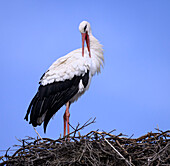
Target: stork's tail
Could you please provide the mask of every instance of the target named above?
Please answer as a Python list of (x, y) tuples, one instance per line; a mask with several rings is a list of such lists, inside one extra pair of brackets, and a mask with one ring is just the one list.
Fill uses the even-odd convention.
[(46, 112), (47, 112), (46, 107), (44, 103), (44, 101), (45, 99), (42, 100), (39, 96), (39, 92), (38, 91), (32, 100), (28, 108), (26, 115), (24, 119), (27, 121), (28, 121), (28, 117), (30, 113), (30, 119), (29, 123), (33, 125), (35, 128), (37, 125), (41, 125), (45, 118)]

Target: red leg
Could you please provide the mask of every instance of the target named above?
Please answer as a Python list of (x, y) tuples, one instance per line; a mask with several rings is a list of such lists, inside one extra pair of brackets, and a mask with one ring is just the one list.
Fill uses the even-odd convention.
[(64, 137), (66, 134), (66, 110), (63, 117), (64, 123)]
[(67, 134), (69, 134), (69, 119), (70, 115), (69, 110), (70, 103), (68, 101), (66, 105), (66, 110), (63, 117), (64, 121), (64, 137), (66, 134), (66, 122), (67, 124)]
[(69, 134), (69, 119), (70, 115), (69, 110), (69, 105), (70, 107), (69, 101), (66, 105), (66, 109), (67, 113), (66, 117), (67, 123), (67, 134)]

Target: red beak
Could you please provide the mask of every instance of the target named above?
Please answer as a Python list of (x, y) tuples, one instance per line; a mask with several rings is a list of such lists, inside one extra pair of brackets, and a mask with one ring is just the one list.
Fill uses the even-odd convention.
[(89, 56), (91, 59), (90, 46), (90, 42), (88, 33), (86, 32), (87, 33), (82, 33), (82, 55), (84, 58), (84, 43), (86, 39), (87, 48), (89, 52)]

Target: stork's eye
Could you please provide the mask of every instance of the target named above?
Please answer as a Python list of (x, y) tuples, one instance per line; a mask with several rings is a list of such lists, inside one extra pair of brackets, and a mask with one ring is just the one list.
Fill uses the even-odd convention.
[(84, 33), (86, 31), (87, 25), (87, 23), (84, 28)]

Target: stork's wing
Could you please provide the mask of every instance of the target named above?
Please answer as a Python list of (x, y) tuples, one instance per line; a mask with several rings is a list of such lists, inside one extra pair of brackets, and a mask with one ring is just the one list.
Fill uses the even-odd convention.
[(63, 81), (68, 79), (71, 80), (75, 75), (78, 76), (79, 76), (84, 73), (87, 73), (87, 70), (90, 70), (91, 63), (91, 59), (82, 57), (81, 53), (81, 49), (77, 49), (62, 57), (56, 60), (49, 68), (45, 74), (41, 77), (40, 84), (45, 86), (46, 85), (55, 82)]
[(86, 87), (89, 79), (89, 72), (87, 69), (87, 72), (79, 76), (77, 76), (75, 75), (71, 80), (67, 79), (63, 81), (55, 82), (45, 85), (46, 86), (40, 85), (38, 91), (32, 100), (27, 111), (27, 113), (25, 117), (26, 120), (28, 120), (28, 116), (31, 111), (30, 120), (29, 124), (30, 123), (34, 126), (41, 125), (41, 124), (44, 120), (44, 132), (46, 132), (46, 128), (49, 121), (53, 115), (77, 93), (78, 93), (80, 80), (82, 80), (84, 87)]

